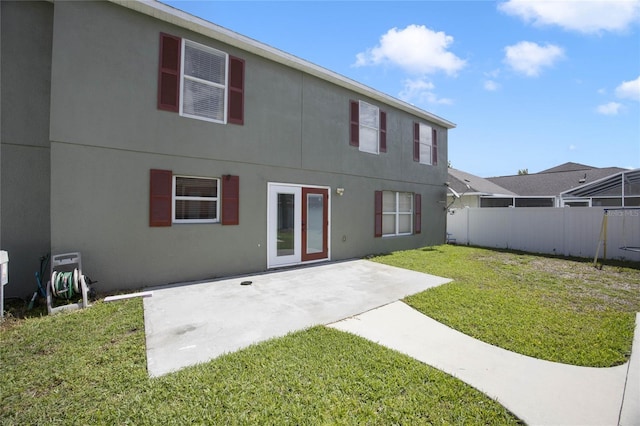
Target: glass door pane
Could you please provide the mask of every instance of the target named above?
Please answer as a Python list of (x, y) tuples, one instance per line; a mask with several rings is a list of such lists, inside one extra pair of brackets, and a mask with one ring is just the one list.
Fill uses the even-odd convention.
[(300, 264), (303, 245), (301, 238), (302, 234), (302, 216), (301, 212), (303, 204), (301, 190), (299, 186), (269, 183), (268, 187), (267, 238), (267, 268), (290, 265)]
[(324, 234), (325, 230), (324, 223), (324, 195), (309, 193), (306, 200), (307, 205), (306, 230), (307, 234), (306, 243), (306, 254), (322, 253), (324, 249)]
[(295, 250), (295, 211), (294, 194), (282, 193), (278, 193), (277, 198), (277, 256), (289, 256), (294, 254)]
[(323, 188), (316, 188), (304, 187), (302, 190), (303, 203), (302, 204), (302, 261), (308, 261), (326, 259), (328, 258), (328, 190)]

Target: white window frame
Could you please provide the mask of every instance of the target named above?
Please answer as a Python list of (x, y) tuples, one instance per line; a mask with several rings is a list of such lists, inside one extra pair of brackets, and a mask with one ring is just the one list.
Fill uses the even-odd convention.
[[(382, 237), (413, 235), (414, 217), (414, 203), (415, 201), (414, 194), (410, 192), (388, 191), (383, 191), (383, 233)], [(394, 211), (384, 211), (384, 197), (385, 193), (393, 193), (395, 197)], [(400, 196), (409, 195), (411, 199), (411, 206), (409, 212), (400, 212)], [(384, 233), (384, 216), (394, 216), (394, 233)], [(399, 232), (400, 224), (400, 216), (410, 216), (410, 228), (409, 232)]]
[[(228, 106), (228, 93), (229, 71), (229, 55), (225, 52), (182, 38), (181, 60), (180, 81), (180, 90), (179, 113), (182, 116), (200, 120), (224, 124), (227, 124)], [(224, 96), (223, 103), (223, 116), (221, 120), (187, 113), (184, 112), (184, 84), (185, 80), (195, 81), (209, 86), (223, 89)], [(224, 56), (225, 67), (223, 84), (216, 83), (191, 76), (185, 74), (185, 66), (186, 48), (187, 44), (191, 47), (210, 54), (220, 56)]]
[[(360, 131), (359, 144), (358, 146), (360, 151), (378, 155), (380, 151), (380, 110), (377, 106), (368, 103), (364, 101), (360, 100), (359, 103), (359, 123)], [(367, 149), (363, 147), (362, 129), (374, 130), (376, 137), (375, 150)], [(367, 108), (371, 108), (375, 109), (375, 119), (376, 127), (364, 124), (363, 115), (363, 107)]]
[[(429, 126), (423, 123), (419, 123), (419, 132), (420, 154), (420, 163), (428, 165), (433, 165), (433, 158), (432, 160), (433, 152), (432, 127)], [(427, 151), (429, 155), (422, 155), (423, 150)]]
[[(173, 175), (172, 184), (172, 222), (177, 224), (184, 223), (220, 223), (220, 179), (218, 178), (183, 175)], [(176, 219), (176, 201), (216, 201), (216, 217), (213, 219)], [(181, 196), (176, 196), (176, 188), (177, 178), (204, 179), (202, 180), (216, 181), (216, 197)]]

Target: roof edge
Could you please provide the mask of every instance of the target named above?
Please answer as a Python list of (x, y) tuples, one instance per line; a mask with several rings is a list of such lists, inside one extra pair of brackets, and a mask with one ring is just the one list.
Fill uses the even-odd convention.
[(640, 172), (640, 168), (635, 169), (628, 169), (606, 176), (588, 183), (583, 184), (574, 188), (564, 191), (559, 194), (560, 196), (564, 196), (564, 195), (572, 192), (581, 190), (587, 187), (596, 185), (610, 179), (614, 179), (624, 174)]
[(144, 14), (168, 23), (182, 27), (228, 44), (236, 46), (251, 53), (309, 74), (342, 87), (364, 95), (440, 125), (448, 129), (456, 128), (456, 124), (363, 84), (305, 60), (205, 20), (155, 0), (107, 0), (110, 2)]

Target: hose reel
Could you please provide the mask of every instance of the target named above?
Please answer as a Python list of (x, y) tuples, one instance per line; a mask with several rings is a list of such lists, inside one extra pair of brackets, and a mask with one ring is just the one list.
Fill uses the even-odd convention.
[[(51, 314), (70, 309), (81, 309), (89, 306), (88, 298), (90, 279), (82, 274), (82, 264), (80, 252), (78, 252), (55, 255), (51, 257), (51, 278), (46, 287), (48, 313)], [(62, 299), (68, 301), (66, 305), (58, 306), (54, 306), (54, 299)], [(72, 299), (81, 299), (77, 303), (73, 303)]]
[(80, 295), (82, 292), (82, 286), (87, 287), (87, 277), (79, 272), (78, 268), (74, 268), (74, 270), (70, 272), (61, 272), (55, 271), (52, 273), (51, 284), (51, 293), (56, 297), (69, 300), (76, 295)]

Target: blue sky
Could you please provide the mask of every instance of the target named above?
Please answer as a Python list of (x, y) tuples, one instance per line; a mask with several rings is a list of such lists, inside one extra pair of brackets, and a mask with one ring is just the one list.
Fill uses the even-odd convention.
[(167, 4), (341, 74), (456, 123), (458, 127), (449, 131), (449, 159), (453, 167), (484, 177), (516, 174), (520, 168), (536, 172), (570, 161), (601, 167), (640, 168), (640, 0), (464, 1), (207, 1), (166, 0)]

